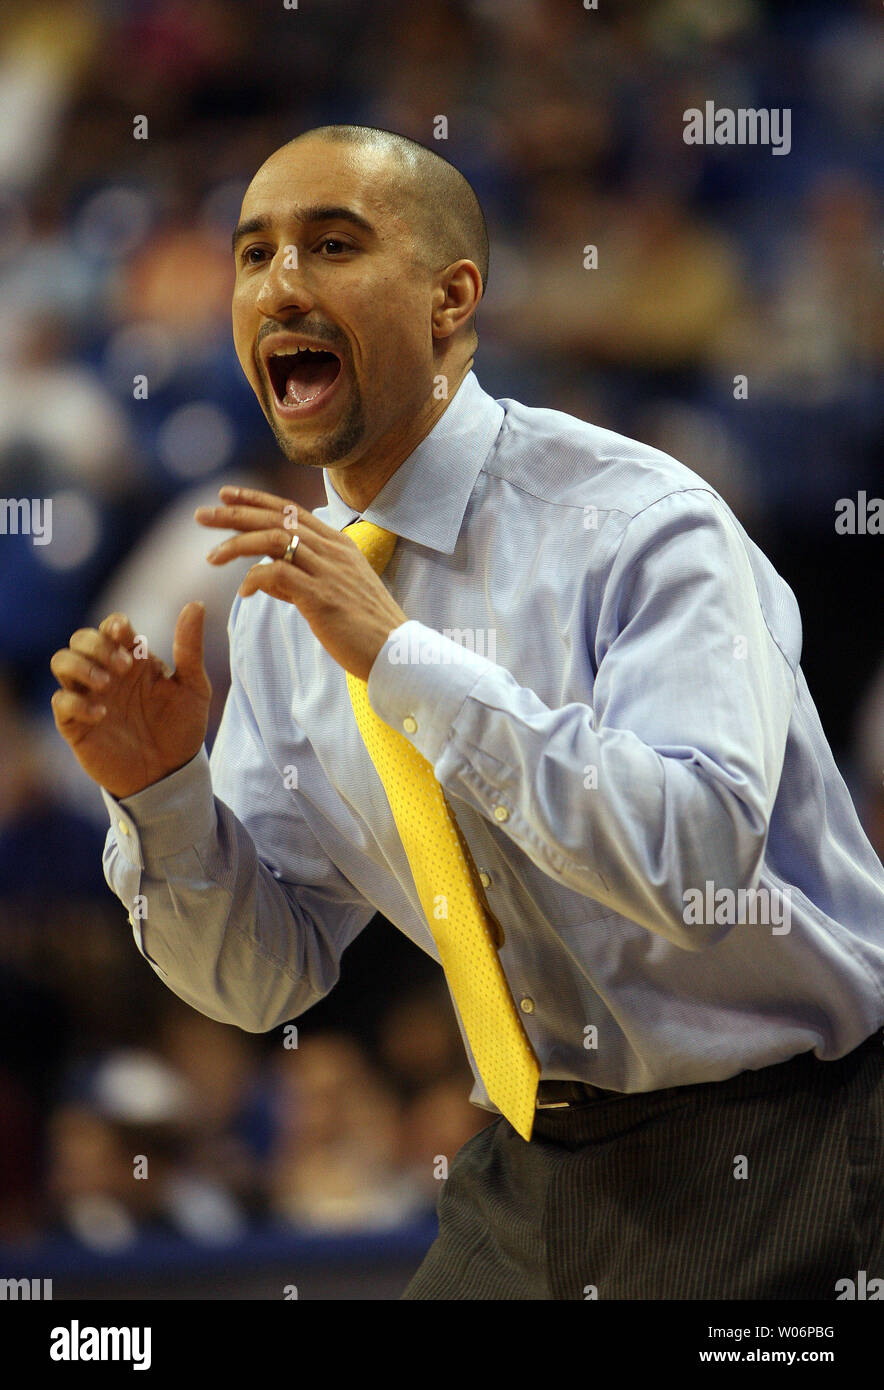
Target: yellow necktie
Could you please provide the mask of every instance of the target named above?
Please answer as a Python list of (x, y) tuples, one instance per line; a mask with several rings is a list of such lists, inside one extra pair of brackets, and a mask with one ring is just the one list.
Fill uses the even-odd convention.
[[(472, 857), (429, 761), (401, 734), (379, 718), (369, 703), (366, 683), (347, 672), (347, 682), (359, 730), (384, 787), (449, 987), (489, 1098), (526, 1141), (531, 1138), (540, 1066), (523, 1026), (497, 954), (497, 944), (503, 944), (500, 927), (489, 908)], [(393, 533), (361, 519), (345, 529), (378, 573), (382, 575), (399, 538)]]

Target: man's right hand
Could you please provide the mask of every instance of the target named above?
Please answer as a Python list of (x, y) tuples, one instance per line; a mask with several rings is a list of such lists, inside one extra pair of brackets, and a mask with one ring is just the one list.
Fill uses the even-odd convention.
[(182, 767), (197, 754), (206, 736), (211, 689), (203, 662), (202, 647), (205, 610), (201, 603), (191, 602), (181, 611), (175, 629), (173, 653), (175, 672), (149, 652), (137, 656), (137, 636), (124, 614), (110, 614), (97, 629), (80, 629), (72, 635), (69, 647), (56, 651), (49, 665), (61, 688), (54, 693), (51, 703), (56, 726), (89, 776), (117, 799), (132, 795)]

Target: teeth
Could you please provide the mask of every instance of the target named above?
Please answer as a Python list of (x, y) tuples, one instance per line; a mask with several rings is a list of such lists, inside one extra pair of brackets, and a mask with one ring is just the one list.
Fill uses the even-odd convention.
[(270, 356), (277, 357), (296, 355), (304, 353), (312, 353), (325, 350), (321, 349), (316, 349), (305, 346), (299, 346), (294, 348), (280, 349), (273, 352)]

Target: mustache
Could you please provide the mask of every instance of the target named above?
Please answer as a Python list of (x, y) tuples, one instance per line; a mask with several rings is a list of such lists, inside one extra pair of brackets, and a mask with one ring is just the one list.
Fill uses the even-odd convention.
[(315, 325), (302, 321), (265, 321), (258, 332), (255, 345), (256, 353), (264, 339), (272, 333), (281, 332), (299, 333), (312, 339), (343, 355), (346, 351), (346, 341), (343, 336), (322, 325)]

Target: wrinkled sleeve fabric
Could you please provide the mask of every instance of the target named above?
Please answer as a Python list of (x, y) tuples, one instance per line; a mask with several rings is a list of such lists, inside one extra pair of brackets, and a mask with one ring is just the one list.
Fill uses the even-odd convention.
[[(120, 802), (102, 792), (111, 820), (104, 853), (104, 877), (128, 910), (137, 947), (172, 991), (206, 1016), (260, 1033), (302, 1013), (330, 990), (338, 979), (342, 952), (376, 913), (327, 856), (298, 808), (297, 796), (268, 757), (242, 685), (234, 675), (210, 762), (204, 747), (190, 762), (165, 779)], [(230, 622), (231, 644), (235, 639), (236, 601)]]
[[(369, 673), (368, 696), (378, 715), (406, 734), (429, 761), (443, 786), (490, 821), (552, 879), (605, 905), (687, 950), (700, 950), (725, 936), (728, 925), (685, 925), (684, 893), (709, 881), (733, 889), (755, 886), (762, 866), (769, 820), (781, 775), (800, 652), (780, 649), (765, 620), (745, 542), (725, 505), (705, 488), (666, 494), (627, 522), (602, 579), (596, 618), (583, 633), (594, 680), (590, 701), (553, 709), (482, 654), (443, 652), (449, 639), (422, 624), (406, 623), (392, 633)], [(407, 649), (423, 648), (426, 659), (396, 661), (406, 627)], [(797, 620), (797, 604), (786, 589), (791, 619)]]

